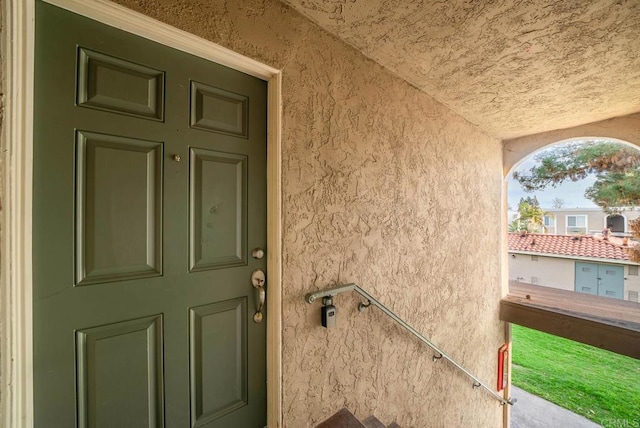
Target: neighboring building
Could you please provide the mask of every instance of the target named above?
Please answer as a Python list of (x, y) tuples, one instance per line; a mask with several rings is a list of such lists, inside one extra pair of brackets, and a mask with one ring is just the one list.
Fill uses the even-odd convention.
[[(548, 214), (544, 216), (545, 234), (572, 235), (589, 235), (601, 233), (604, 228), (609, 228), (613, 236), (631, 236), (630, 231), (629, 222), (640, 217), (640, 210), (631, 208), (622, 209), (618, 212), (610, 214), (606, 213), (600, 208), (563, 208), (559, 209), (543, 209)], [(509, 211), (508, 216), (508, 222), (511, 223), (518, 218), (518, 211)]]
[(574, 291), (637, 302), (640, 289), (639, 264), (629, 260), (627, 253), (627, 246), (622, 245), (622, 239), (611, 238), (605, 241), (601, 236), (579, 236), (520, 233), (509, 233), (509, 280)]
[(560, 209), (544, 209), (548, 213), (544, 220), (547, 234), (570, 235), (588, 235), (599, 233), (605, 228), (609, 228), (614, 236), (630, 236), (629, 221), (640, 217), (640, 211), (633, 209), (624, 209), (617, 213), (613, 214), (609, 214), (605, 212), (600, 208), (564, 208)]

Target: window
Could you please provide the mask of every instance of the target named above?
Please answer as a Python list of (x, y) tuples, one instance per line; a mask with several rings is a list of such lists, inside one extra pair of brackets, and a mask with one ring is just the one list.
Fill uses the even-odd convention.
[(546, 233), (550, 233), (555, 234), (555, 217), (552, 215), (545, 215), (543, 219), (545, 230)]
[(538, 256), (536, 255), (532, 255), (531, 257), (531, 261), (538, 261)]
[(631, 275), (638, 276), (638, 266), (628, 266), (628, 275)]
[(587, 215), (566, 215), (566, 234), (587, 234)]

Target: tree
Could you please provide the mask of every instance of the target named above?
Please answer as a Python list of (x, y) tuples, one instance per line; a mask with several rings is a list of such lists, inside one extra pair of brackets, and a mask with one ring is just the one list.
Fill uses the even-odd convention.
[(544, 216), (548, 214), (541, 208), (536, 196), (531, 197), (521, 198), (518, 207), (518, 216), (509, 226), (509, 231), (512, 232), (522, 231), (535, 232), (546, 231), (546, 228), (544, 224)]
[(524, 224), (520, 223), (516, 217), (508, 226), (508, 231), (509, 233), (518, 232), (525, 230)]
[(585, 197), (604, 209), (609, 210), (619, 207), (640, 205), (640, 151), (623, 144), (597, 140), (587, 141), (564, 144), (543, 152), (535, 157), (537, 164), (526, 172), (514, 172), (514, 177), (526, 191), (532, 191), (541, 190), (550, 186), (555, 187), (566, 180), (577, 181), (585, 178), (591, 174), (596, 174), (596, 182), (586, 190)]
[(560, 209), (564, 207), (565, 205), (565, 200), (557, 197), (552, 200), (552, 207), (555, 209)]

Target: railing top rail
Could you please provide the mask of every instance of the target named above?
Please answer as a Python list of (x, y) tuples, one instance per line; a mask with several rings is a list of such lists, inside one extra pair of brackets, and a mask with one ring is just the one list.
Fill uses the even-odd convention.
[[(355, 291), (366, 299), (370, 304), (375, 306), (407, 330), (440, 355), (434, 355), (433, 359), (436, 361), (443, 358), (451, 363), (455, 367), (473, 380), (473, 388), (483, 388), (502, 404), (506, 404), (513, 405), (515, 401), (511, 399), (506, 399), (500, 395), (450, 357), (450, 356), (441, 350), (434, 344), (383, 304), (356, 284), (350, 283), (329, 288), (309, 293), (305, 295), (305, 301), (310, 304), (321, 298), (326, 297), (334, 296), (341, 293)], [(368, 306), (361, 304), (360, 308)]]

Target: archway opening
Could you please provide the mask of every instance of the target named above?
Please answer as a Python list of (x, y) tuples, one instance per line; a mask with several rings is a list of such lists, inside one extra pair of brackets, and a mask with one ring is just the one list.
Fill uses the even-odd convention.
[[(594, 335), (593, 323), (568, 325), (566, 315), (585, 302), (580, 298), (597, 299), (611, 303), (611, 312), (628, 310), (629, 305), (637, 305), (640, 286), (639, 266), (633, 252), (640, 248), (633, 238), (640, 238), (640, 228), (634, 229), (634, 220), (640, 218), (640, 182), (637, 178), (640, 170), (640, 152), (636, 146), (617, 140), (579, 138), (551, 144), (524, 158), (510, 170), (507, 183), (509, 212), (508, 257), (510, 294), (524, 297), (523, 312), (502, 319), (512, 322), (512, 382), (514, 386), (544, 398), (599, 423), (606, 422), (603, 417), (614, 404), (599, 406), (594, 399), (608, 389), (612, 381), (625, 392), (613, 400), (621, 400), (636, 387), (627, 381), (627, 369), (637, 367), (637, 360), (558, 337), (562, 336), (608, 349), (598, 340), (591, 339)], [(523, 182), (531, 184), (532, 191), (514, 192), (513, 186), (520, 183), (511, 174), (520, 171), (525, 177)], [(620, 419), (633, 420), (635, 413), (615, 414)], [(550, 309), (533, 313), (532, 307), (545, 304)], [(605, 320), (597, 308), (588, 314), (600, 320)], [(543, 302), (546, 290), (551, 290), (549, 299)], [(621, 350), (625, 345), (618, 344), (616, 351), (625, 354)], [(608, 374), (601, 378), (597, 375), (601, 370)]]
[(622, 235), (626, 233), (626, 217), (622, 215), (618, 214), (612, 214), (607, 216), (606, 221), (606, 228), (610, 230), (613, 235)]
[(509, 231), (509, 279), (513, 282), (537, 285), (636, 302), (640, 293), (640, 276), (634, 274), (640, 263), (640, 149), (630, 143), (615, 139), (597, 138), (576, 138), (551, 144), (526, 157), (515, 165), (508, 177)]

